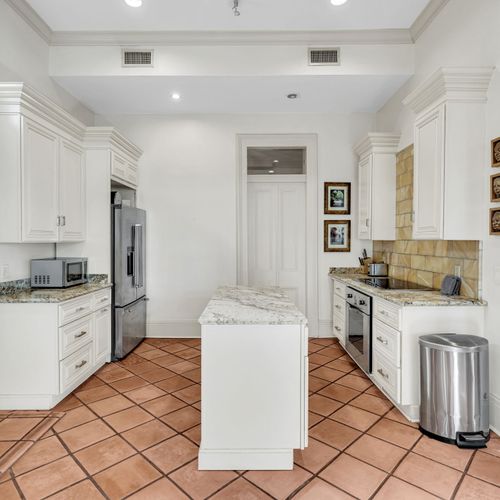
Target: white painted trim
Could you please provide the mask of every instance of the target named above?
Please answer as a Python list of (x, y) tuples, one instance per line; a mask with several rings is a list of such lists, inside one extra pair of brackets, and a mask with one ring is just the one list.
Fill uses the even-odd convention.
[(85, 147), (88, 149), (107, 149), (113, 147), (127, 154), (137, 161), (142, 156), (143, 151), (124, 136), (114, 127), (87, 127), (85, 132), (84, 141)]
[(331, 320), (325, 320), (320, 319), (319, 321), (318, 336), (316, 337), (323, 338), (335, 338), (334, 334), (333, 333), (333, 321)]
[(372, 153), (389, 154), (396, 154), (398, 153), (400, 138), (400, 134), (390, 133), (369, 133), (353, 148), (360, 158)]
[(496, 434), (500, 434), (500, 397), (490, 393), (490, 427)]
[(146, 338), (201, 338), (201, 327), (197, 319), (187, 319), (185, 320), (167, 320), (160, 322), (155, 322), (147, 323), (147, 331)]
[(381, 29), (377, 30), (348, 30), (326, 31), (178, 31), (65, 31), (53, 32), (51, 36), (51, 45), (58, 46), (150, 46), (201, 45), (205, 46), (242, 45), (310, 45), (325, 46), (378, 44), (376, 45), (412, 44), (411, 32), (406, 29)]
[(318, 233), (318, 141), (317, 134), (240, 134), (236, 137), (238, 142), (236, 163), (237, 167), (237, 281), (238, 285), (248, 285), (248, 278), (247, 207), (247, 160), (246, 151), (248, 147), (306, 147), (306, 154), (306, 245), (306, 315), (308, 319), (310, 336), (318, 336), (318, 322), (319, 314), (318, 295), (318, 250), (319, 246)]
[(403, 104), (411, 108), (415, 113), (419, 113), (432, 105), (437, 105), (444, 101), (461, 102), (486, 102), (489, 85), (495, 69), (494, 67), (443, 67), (438, 70), (422, 83), (403, 100)]
[(416, 42), (418, 39), (432, 23), (433, 21), (447, 4), (450, 0), (431, 0), (414, 22), (410, 28), (410, 33), (413, 41)]
[(51, 29), (32, 7), (24, 0), (4, 0), (16, 13), (20, 17), (48, 44), (50, 44), (51, 38), (53, 33)]

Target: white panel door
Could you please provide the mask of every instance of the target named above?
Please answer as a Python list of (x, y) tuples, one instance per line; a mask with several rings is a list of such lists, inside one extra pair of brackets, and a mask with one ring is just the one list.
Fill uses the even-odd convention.
[(85, 165), (83, 152), (77, 145), (65, 140), (61, 140), (60, 145), (60, 208), (61, 222), (59, 238), (60, 241), (81, 241), (85, 239), (86, 216), (85, 173)]
[(358, 168), (359, 178), (359, 205), (358, 212), (359, 216), (358, 225), (358, 233), (359, 239), (371, 239), (371, 221), (372, 215), (371, 211), (372, 203), (371, 197), (372, 193), (372, 155), (369, 155), (361, 161)]
[(432, 110), (418, 119), (415, 125), (414, 192), (414, 239), (438, 239), (443, 237), (444, 172), (444, 141), (445, 107), (442, 105)]
[(248, 266), (249, 286), (278, 286), (283, 288), (301, 311), (306, 312), (306, 215), (305, 182), (248, 182)]
[(58, 136), (35, 122), (23, 117), (22, 122), (22, 233), (23, 241), (34, 242), (56, 242), (58, 238), (58, 228), (57, 224), (58, 210)]

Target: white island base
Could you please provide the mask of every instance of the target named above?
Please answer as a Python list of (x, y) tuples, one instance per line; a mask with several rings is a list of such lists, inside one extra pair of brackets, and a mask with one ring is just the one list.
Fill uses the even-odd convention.
[[(202, 392), (201, 441), (198, 465), (199, 470), (291, 470), (293, 466), (293, 450), (307, 447), (308, 412), (307, 401), (308, 387), (307, 328), (305, 319), (281, 292), (274, 289), (268, 292), (239, 288), (224, 288), (219, 291), (200, 319), (202, 326)], [(231, 318), (221, 312), (221, 296), (234, 301), (235, 289), (239, 295), (244, 292), (245, 300), (239, 315), (236, 307), (232, 308)], [(272, 314), (266, 314), (261, 302), (270, 292), (273, 301)], [(277, 298), (285, 307), (276, 319)], [(256, 316), (249, 325), (250, 318), (246, 314), (253, 306)], [(251, 304), (254, 292), (258, 294), (258, 304)], [(211, 319), (222, 324), (207, 324)], [(292, 307), (293, 315), (285, 314)], [(269, 324), (255, 324), (266, 320)], [(272, 320), (281, 324), (271, 324)]]

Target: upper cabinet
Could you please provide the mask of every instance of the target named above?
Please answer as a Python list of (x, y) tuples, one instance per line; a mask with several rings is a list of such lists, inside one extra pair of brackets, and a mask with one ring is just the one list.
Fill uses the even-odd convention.
[(369, 133), (354, 149), (359, 156), (358, 177), (358, 239), (385, 240), (395, 240), (396, 234), (396, 155), (399, 144), (400, 135), (381, 133)]
[(82, 142), (85, 127), (58, 106), (29, 87), (16, 83), (0, 84), (0, 207), (3, 222), (0, 226), (0, 242), (10, 243), (21, 242), (54, 242), (81, 241), (85, 240), (86, 218), (85, 166)]
[(410, 94), (404, 101), (416, 114), (414, 129), (414, 164), (413, 239), (478, 240), (482, 237), (483, 206), (480, 202), (484, 192), (483, 180), (480, 172), (485, 160), (485, 105), (489, 83), (493, 73), (493, 68), (442, 68)]

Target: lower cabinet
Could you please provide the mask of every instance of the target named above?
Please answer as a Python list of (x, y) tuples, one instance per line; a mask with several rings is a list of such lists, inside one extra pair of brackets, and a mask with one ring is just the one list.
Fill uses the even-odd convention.
[(0, 410), (19, 409), (36, 409), (43, 410), (52, 408), (102, 366), (111, 359), (111, 289), (107, 288), (61, 303), (0, 303)]
[(332, 309), (333, 311), (333, 336), (337, 337), (342, 346), (345, 346), (347, 333), (346, 332), (347, 304), (345, 298), (346, 286), (338, 280), (334, 280), (333, 290), (334, 288)]

